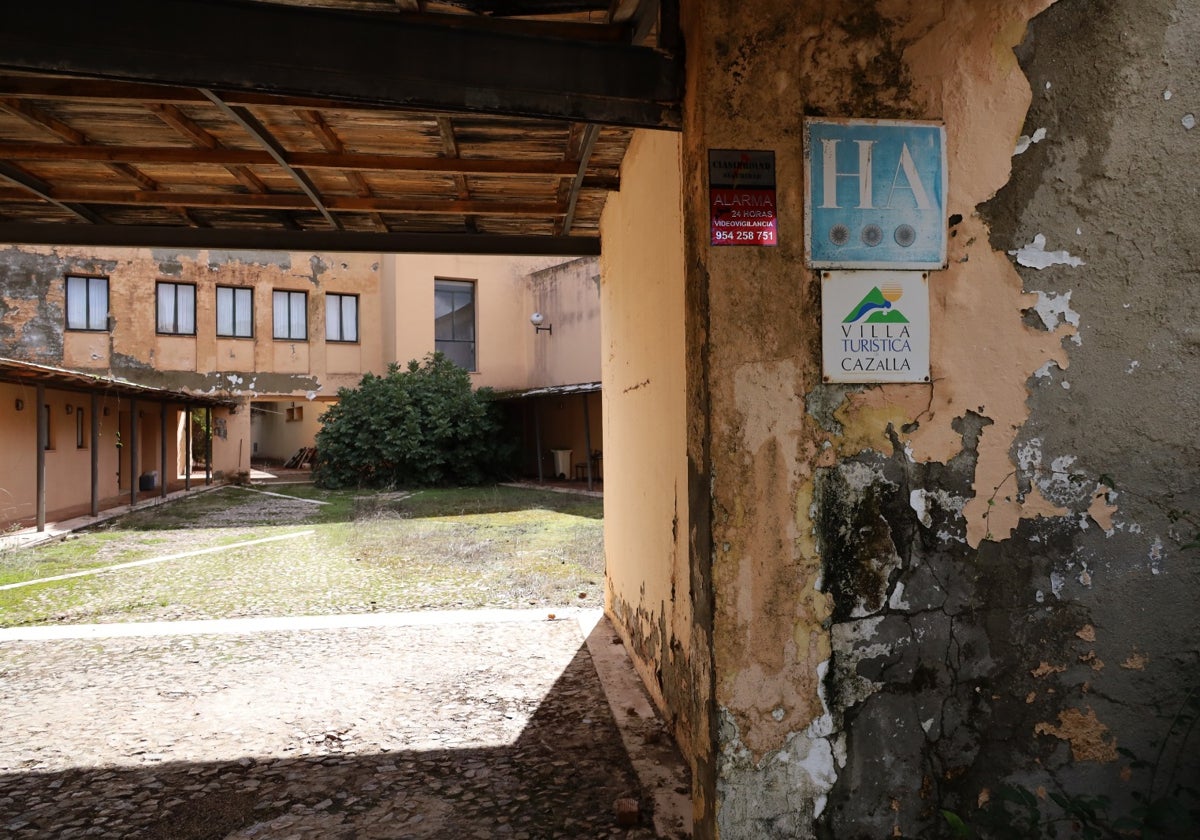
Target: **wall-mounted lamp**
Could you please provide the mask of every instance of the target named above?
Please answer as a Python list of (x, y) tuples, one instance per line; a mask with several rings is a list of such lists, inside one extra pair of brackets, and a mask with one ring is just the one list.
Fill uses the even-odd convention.
[(531, 315), (530, 320), (531, 324), (535, 327), (535, 333), (543, 331), (546, 331), (552, 334), (552, 325), (543, 326), (545, 319), (544, 315), (540, 312), (536, 312)]
[(17, 398), (15, 401), (15, 411), (23, 411), (25, 405), (23, 399)]
[(73, 414), (73, 406), (69, 404), (65, 407), (66, 414), (69, 415)]

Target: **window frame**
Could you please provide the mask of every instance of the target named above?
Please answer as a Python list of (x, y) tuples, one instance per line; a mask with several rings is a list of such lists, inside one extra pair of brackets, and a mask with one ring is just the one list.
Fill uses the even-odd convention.
[(52, 419), (52, 403), (43, 403), (44, 417), (45, 443), (42, 451), (49, 452), (56, 450), (54, 437), (55, 425)]
[[(272, 289), (272, 335), (274, 340), (293, 342), (307, 342), (309, 333), (308, 324), (308, 292), (303, 290), (283, 289)], [(288, 295), (288, 335), (282, 337), (278, 332), (278, 321), (276, 317), (276, 301), (280, 295)], [(304, 315), (303, 333), (300, 337), (292, 334), (291, 316), (293, 312), (292, 296), (301, 296), (303, 303), (302, 311)]]
[[(442, 352), (449, 360), (459, 363), (439, 346), (444, 344), (463, 345), (471, 345), (471, 367), (462, 366), (469, 372), (479, 372), (478, 345), (478, 281), (471, 279), (436, 277), (434, 287), (435, 308), (434, 319), (434, 340), (435, 350)], [(440, 292), (449, 292), (453, 295), (458, 290), (466, 291), (468, 287), (470, 291), (471, 321), (471, 336), (469, 340), (456, 338), (439, 338), (438, 334), (437, 297)], [(454, 322), (452, 318), (448, 323), (454, 328)], [(452, 302), (451, 314), (456, 311)]]
[[(359, 294), (343, 293), (336, 293), (326, 293), (326, 333), (325, 338), (328, 343), (358, 344), (361, 338)], [(329, 327), (331, 307), (335, 299), (337, 303), (337, 310), (339, 314), (339, 323), (341, 336), (345, 334), (345, 309), (343, 303), (347, 300), (353, 300), (353, 326), (354, 338), (339, 337), (335, 338), (330, 337)]]
[[(74, 332), (83, 332), (102, 333), (110, 331), (111, 292), (110, 277), (102, 275), (68, 274), (64, 276), (64, 330)], [(85, 326), (72, 326), (70, 305), (72, 280), (85, 280), (84, 293), (84, 316)], [(91, 311), (93, 282), (103, 283), (105, 312), (95, 319)], [(102, 320), (104, 326), (92, 326), (93, 320)]]
[(85, 411), (83, 406), (75, 406), (74, 410), (76, 423), (76, 445), (77, 449), (84, 450), (88, 449), (88, 430), (86, 427), (86, 418)]
[[(248, 286), (217, 285), (215, 293), (216, 314), (215, 333), (218, 338), (239, 339), (255, 339), (255, 311), (254, 287)], [(238, 311), (237, 301), (240, 292), (247, 293), (249, 300), (249, 334), (245, 335), (237, 333)], [(232, 332), (225, 333), (221, 332), (220, 305), (219, 301), (222, 291), (229, 291), (232, 295), (231, 302)]]
[[(166, 336), (196, 337), (197, 333), (197, 284), (166, 280), (160, 280), (156, 282), (155, 307), (155, 318), (156, 334)], [(175, 329), (164, 330), (160, 322), (161, 312), (161, 295), (163, 287), (173, 287), (175, 296), (174, 317)], [(179, 299), (179, 292), (180, 288), (187, 288), (191, 290), (191, 332), (180, 330), (178, 326), (180, 318)]]

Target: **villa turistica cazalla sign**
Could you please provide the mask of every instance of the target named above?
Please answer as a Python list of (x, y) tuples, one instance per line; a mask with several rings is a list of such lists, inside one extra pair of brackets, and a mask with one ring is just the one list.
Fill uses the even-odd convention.
[(946, 163), (944, 127), (940, 123), (816, 118), (804, 121), (805, 196), (805, 249), (807, 265), (820, 271), (822, 290), (823, 367), (826, 382), (860, 383), (929, 382), (929, 270), (946, 267)]

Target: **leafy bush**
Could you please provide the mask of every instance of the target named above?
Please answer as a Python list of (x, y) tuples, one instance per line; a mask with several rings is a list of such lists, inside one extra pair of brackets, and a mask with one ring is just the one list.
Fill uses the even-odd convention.
[(481, 484), (499, 476), (515, 447), (502, 439), (502, 427), (490, 389), (472, 390), (468, 373), (439, 353), (431, 353), (422, 362), (410, 361), (405, 371), (393, 363), (384, 377), (366, 374), (357, 388), (339, 390), (339, 401), (321, 417), (322, 427), (316, 435), (315, 483), (326, 488)]

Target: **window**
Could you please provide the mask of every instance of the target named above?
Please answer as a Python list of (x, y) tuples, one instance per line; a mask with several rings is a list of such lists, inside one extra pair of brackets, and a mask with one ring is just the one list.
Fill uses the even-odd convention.
[(66, 279), (66, 290), (67, 330), (77, 330), (104, 331), (108, 329), (108, 278), (69, 276)]
[(449, 359), (467, 370), (476, 370), (474, 283), (470, 281), (437, 280), (435, 284), (435, 349), (443, 353)]
[(76, 427), (76, 444), (78, 449), (86, 449), (88, 445), (88, 441), (85, 426), (85, 412), (82, 406), (75, 407)]
[(292, 291), (273, 291), (273, 311), (274, 339), (307, 340), (307, 293)]
[(287, 408), (285, 414), (285, 422), (294, 422), (303, 420), (303, 406), (292, 406), (294, 407)]
[(51, 406), (47, 404), (43, 406), (44, 412), (42, 419), (42, 424), (41, 433), (45, 442), (44, 449), (48, 451), (55, 449), (53, 435), (53, 426), (51, 422)]
[(226, 287), (218, 286), (216, 290), (217, 316), (217, 336), (229, 337), (253, 338), (253, 289), (245, 287)]
[(354, 295), (326, 294), (326, 340), (340, 342), (358, 342), (358, 297)]
[(157, 332), (161, 334), (195, 335), (195, 285), (167, 282), (158, 282), (157, 287)]

